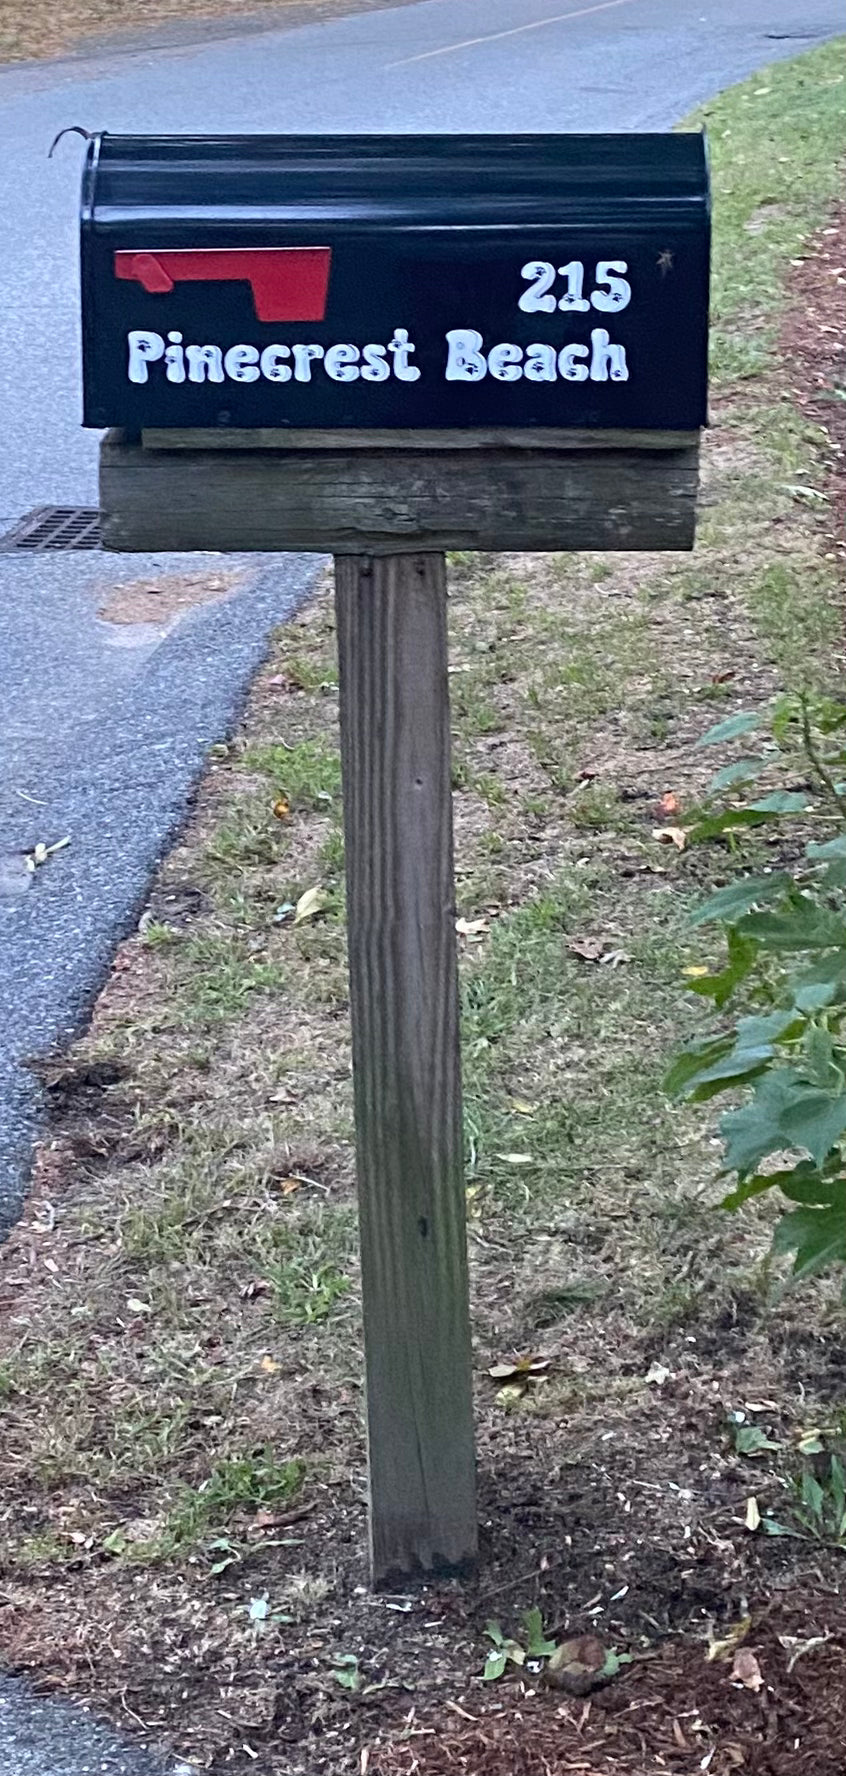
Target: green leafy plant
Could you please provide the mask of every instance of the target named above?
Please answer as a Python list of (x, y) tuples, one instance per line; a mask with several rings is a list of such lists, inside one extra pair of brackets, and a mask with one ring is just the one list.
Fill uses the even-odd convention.
[(340, 1654), (335, 1660), (332, 1674), (339, 1685), (346, 1690), (356, 1693), (362, 1689), (363, 1680), (357, 1656), (353, 1654)]
[[(773, 1251), (793, 1254), (793, 1274), (803, 1276), (846, 1261), (846, 783), (846, 705), (835, 700), (783, 697), (772, 708), (763, 750), (721, 769), (711, 783), (708, 801), (689, 826), (688, 841), (722, 840), (733, 847), (743, 830), (776, 826), (782, 864), (758, 875), (743, 875), (721, 887), (694, 911), (693, 926), (719, 926), (725, 935), (725, 960), (719, 968), (688, 968), (688, 988), (723, 1012), (737, 1007), (735, 1019), (687, 1046), (675, 1059), (663, 1083), (669, 1096), (702, 1103), (724, 1092), (745, 1092), (745, 1101), (722, 1117), (723, 1173), (737, 1178), (722, 1206), (734, 1210), (752, 1198), (777, 1187), (793, 1206), (776, 1224)], [(764, 724), (765, 715), (741, 714), (707, 731), (701, 746), (745, 738)], [(740, 801), (735, 798), (763, 776), (795, 782)], [(729, 802), (719, 800), (727, 789), (735, 793)]]
[(482, 1676), (484, 1681), (495, 1681), (501, 1678), (510, 1662), (519, 1667), (524, 1665), (527, 1659), (534, 1661), (548, 1658), (556, 1651), (557, 1642), (548, 1638), (544, 1631), (541, 1611), (536, 1605), (525, 1611), (521, 1618), (522, 1634), (520, 1640), (507, 1637), (498, 1622), (489, 1620), (484, 1629), (486, 1637), (494, 1644), (487, 1656)]
[(797, 1520), (812, 1538), (839, 1547), (846, 1547), (846, 1472), (839, 1456), (832, 1452), (821, 1470), (805, 1469), (797, 1483), (798, 1498), (793, 1513)]

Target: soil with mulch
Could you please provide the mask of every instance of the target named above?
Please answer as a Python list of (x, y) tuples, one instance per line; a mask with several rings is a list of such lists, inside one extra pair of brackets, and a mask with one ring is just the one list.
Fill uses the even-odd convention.
[(409, 1720), (405, 1740), (377, 1750), (367, 1762), (368, 1776), (599, 1776), (658, 1776), (661, 1771), (683, 1776), (708, 1769), (712, 1776), (731, 1776), (738, 1771), (754, 1776), (841, 1776), (846, 1738), (846, 1685), (843, 1672), (846, 1611), (834, 1598), (810, 1599), (800, 1613), (774, 1603), (752, 1625), (740, 1656), (704, 1661), (701, 1649), (683, 1641), (668, 1643), (630, 1667), (623, 1679), (587, 1698), (564, 1700), (518, 1683), (487, 1712), (454, 1709), (451, 1721), (423, 1716)]

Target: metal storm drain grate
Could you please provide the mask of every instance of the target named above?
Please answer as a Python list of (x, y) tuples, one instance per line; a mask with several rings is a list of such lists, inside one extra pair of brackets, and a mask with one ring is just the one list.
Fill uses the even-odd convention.
[(0, 540), (0, 552), (35, 552), (81, 550), (92, 550), (100, 547), (100, 517), (98, 508), (72, 506), (44, 506), (29, 513)]

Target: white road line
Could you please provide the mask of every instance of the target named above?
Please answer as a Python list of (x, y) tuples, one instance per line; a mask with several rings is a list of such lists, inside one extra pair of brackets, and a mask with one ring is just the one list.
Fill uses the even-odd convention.
[(600, 3), (562, 14), (552, 16), (515, 27), (444, 46), (387, 64), (387, 70), (413, 64), (444, 55), (458, 52), (467, 48), (530, 31), (558, 22), (581, 18), (626, 4), (631, 4), (634, 0), (600, 0)]

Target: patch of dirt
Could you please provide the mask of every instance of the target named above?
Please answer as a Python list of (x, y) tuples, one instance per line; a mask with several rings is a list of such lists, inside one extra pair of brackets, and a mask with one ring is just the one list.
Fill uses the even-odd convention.
[(815, 1596), (801, 1613), (776, 1603), (753, 1618), (737, 1668), (731, 1656), (708, 1663), (701, 1644), (669, 1642), (628, 1666), (615, 1683), (584, 1700), (561, 1700), (525, 1682), (508, 1684), (494, 1706), (483, 1707), (475, 1697), (453, 1706), (451, 1717), (416, 1714), (389, 1743), (375, 1746), (366, 1766), (369, 1776), (578, 1776), (691, 1776), (706, 1769), (713, 1776), (841, 1776), (846, 1735), (846, 1610), (834, 1597)]
[(780, 347), (784, 357), (793, 400), (808, 420), (820, 427), (825, 441), (819, 487), (827, 502), (827, 511), (820, 519), (841, 559), (846, 558), (843, 517), (846, 500), (846, 277), (846, 205), (840, 205), (816, 237), (791, 277), (792, 299), (781, 335)]
[(172, 0), (64, 0), (57, 6), (50, 0), (4, 0), (0, 16), (0, 62), (74, 54), (85, 57), (206, 39), (212, 36), (244, 35), (264, 30), (286, 30), (387, 6), (403, 5), (407, 0), (286, 0), (274, 0)]
[(103, 600), (98, 607), (98, 614), (102, 619), (118, 625), (148, 624), (169, 628), (189, 610), (199, 605), (219, 602), (243, 588), (253, 576), (245, 568), (213, 572), (187, 572), (179, 574), (166, 574), (107, 586)]

